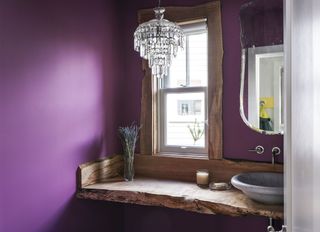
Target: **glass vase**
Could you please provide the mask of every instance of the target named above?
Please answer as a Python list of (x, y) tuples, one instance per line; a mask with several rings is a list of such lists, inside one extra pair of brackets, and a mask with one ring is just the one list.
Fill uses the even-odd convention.
[(127, 181), (132, 181), (134, 177), (134, 164), (133, 166), (134, 160), (134, 155), (126, 155), (124, 158), (124, 179)]

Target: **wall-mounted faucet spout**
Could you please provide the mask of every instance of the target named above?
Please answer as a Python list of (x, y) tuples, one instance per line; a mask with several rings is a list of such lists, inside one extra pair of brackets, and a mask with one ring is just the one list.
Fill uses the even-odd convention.
[(273, 147), (272, 150), (272, 165), (276, 164), (275, 163), (275, 157), (279, 155), (280, 155), (281, 151), (282, 150), (278, 147)]

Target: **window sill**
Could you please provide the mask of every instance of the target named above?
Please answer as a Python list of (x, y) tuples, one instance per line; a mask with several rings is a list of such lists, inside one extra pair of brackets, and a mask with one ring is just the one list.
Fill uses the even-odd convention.
[(203, 160), (208, 160), (208, 154), (202, 153), (197, 154), (191, 153), (180, 153), (166, 152), (163, 152), (159, 153), (153, 154), (153, 156), (158, 157), (176, 158), (188, 159)]
[[(113, 156), (106, 159), (88, 163), (79, 166), (77, 178), (78, 183), (77, 198), (84, 199), (100, 200), (134, 204), (156, 206), (179, 209), (195, 212), (209, 214), (220, 214), (234, 216), (240, 216), (253, 215), (269, 217), (276, 219), (283, 219), (283, 206), (271, 205), (265, 205), (258, 203), (252, 201), (239, 191), (234, 189), (223, 191), (213, 191), (199, 188), (194, 182), (190, 182), (178, 180), (166, 180), (161, 178), (151, 177), (142, 177), (138, 166), (136, 170), (139, 175), (131, 182), (126, 182), (118, 176), (123, 167), (122, 156)], [(137, 165), (141, 165), (141, 156), (136, 156)], [(159, 162), (158, 166), (163, 166), (163, 161)], [(209, 162), (204, 159), (199, 162)]]

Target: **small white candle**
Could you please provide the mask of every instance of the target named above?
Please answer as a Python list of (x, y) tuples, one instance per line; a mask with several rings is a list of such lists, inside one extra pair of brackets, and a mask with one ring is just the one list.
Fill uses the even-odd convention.
[(198, 170), (196, 174), (196, 178), (197, 184), (198, 185), (202, 187), (207, 187), (209, 183), (209, 174), (208, 170)]

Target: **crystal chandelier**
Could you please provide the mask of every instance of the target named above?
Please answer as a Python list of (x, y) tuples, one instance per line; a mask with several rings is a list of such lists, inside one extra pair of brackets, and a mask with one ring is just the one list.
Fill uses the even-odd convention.
[(155, 14), (155, 18), (147, 22), (140, 24), (136, 30), (134, 34), (134, 50), (141, 53), (140, 54), (141, 57), (148, 60), (148, 64), (154, 77), (161, 78), (168, 75), (171, 62), (172, 58), (176, 57), (179, 47), (183, 48), (184, 44), (184, 35), (183, 31), (177, 24), (164, 19), (164, 15), (165, 9), (160, 7), (160, 0), (157, 8), (154, 9)]

